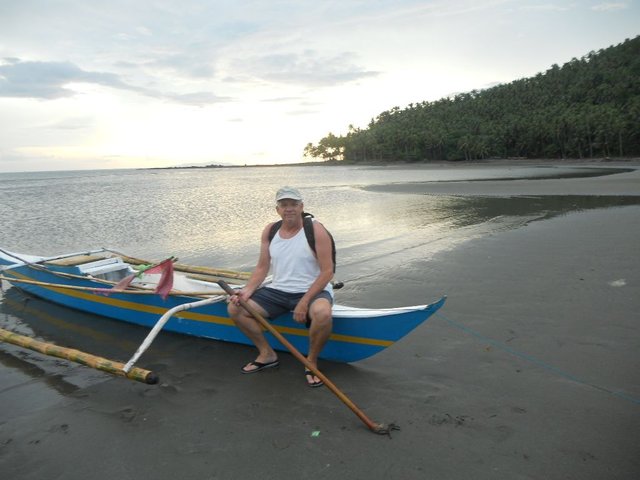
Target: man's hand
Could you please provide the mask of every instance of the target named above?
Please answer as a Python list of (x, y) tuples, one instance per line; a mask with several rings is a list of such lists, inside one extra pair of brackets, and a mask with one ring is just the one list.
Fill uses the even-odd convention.
[(307, 320), (307, 316), (309, 308), (308, 303), (306, 300), (303, 299), (298, 302), (293, 312), (293, 319), (298, 323), (304, 324)]
[(242, 301), (247, 302), (253, 293), (250, 293), (244, 289), (240, 289), (235, 291), (235, 295), (231, 295), (229, 298), (229, 302), (232, 303), (237, 306), (240, 306), (240, 302)]

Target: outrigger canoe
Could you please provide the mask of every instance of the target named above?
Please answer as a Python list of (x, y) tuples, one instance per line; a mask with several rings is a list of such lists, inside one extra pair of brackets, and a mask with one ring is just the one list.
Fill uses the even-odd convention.
[[(207, 305), (174, 314), (163, 327), (169, 331), (200, 337), (243, 344), (251, 344), (229, 317), (227, 312), (226, 295), (216, 282), (222, 278), (234, 288), (240, 288), (249, 277), (249, 273), (172, 263), (172, 288), (164, 298), (156, 292), (163, 273), (151, 273), (158, 269), (145, 270), (147, 262), (107, 249), (92, 250), (51, 257), (44, 257), (12, 253), (0, 249), (0, 278), (30, 294), (67, 307), (118, 320), (152, 328), (161, 316), (174, 307), (212, 297), (218, 300)], [(333, 308), (334, 325), (332, 334), (321, 355), (324, 359), (342, 362), (355, 362), (377, 354), (401, 339), (424, 322), (444, 304), (446, 296), (433, 303), (399, 308), (371, 309), (350, 307), (336, 304)], [(299, 351), (306, 355), (308, 346), (308, 330), (294, 321), (291, 314), (285, 314), (273, 320), (273, 326)], [(270, 333), (266, 334), (275, 349), (286, 350)], [(124, 290), (118, 286), (124, 278), (134, 278)]]

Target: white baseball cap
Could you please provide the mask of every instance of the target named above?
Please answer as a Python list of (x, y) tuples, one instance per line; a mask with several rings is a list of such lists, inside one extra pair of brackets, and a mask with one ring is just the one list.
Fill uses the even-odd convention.
[(303, 201), (302, 196), (298, 190), (292, 187), (288, 186), (284, 186), (279, 189), (276, 195), (276, 202), (285, 199), (290, 199), (298, 201)]

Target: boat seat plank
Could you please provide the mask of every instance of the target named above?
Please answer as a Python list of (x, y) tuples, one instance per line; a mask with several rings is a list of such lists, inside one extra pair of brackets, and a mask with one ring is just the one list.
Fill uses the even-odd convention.
[(78, 255), (76, 256), (70, 257), (44, 262), (48, 265), (63, 266), (76, 266), (95, 261), (103, 260), (104, 257), (92, 255)]

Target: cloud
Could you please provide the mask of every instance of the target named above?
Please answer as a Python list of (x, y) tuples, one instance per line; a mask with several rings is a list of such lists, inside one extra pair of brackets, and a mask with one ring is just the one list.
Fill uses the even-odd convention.
[(318, 113), (318, 110), (302, 109), (298, 109), (300, 110), (293, 110), (286, 113), (289, 115), (295, 116), (310, 115), (314, 115)]
[(206, 55), (202, 55), (198, 52), (190, 52), (186, 53), (182, 52), (169, 54), (159, 55), (157, 59), (143, 64), (144, 67), (148, 67), (160, 69), (167, 69), (180, 75), (200, 79), (207, 79), (213, 77), (215, 72), (212, 61), (208, 60)]
[(599, 11), (610, 11), (621, 10), (625, 9), (629, 6), (627, 2), (619, 2), (615, 3), (603, 3), (592, 6), (590, 10)]
[(315, 50), (306, 50), (301, 53), (287, 53), (258, 56), (236, 62), (235, 67), (250, 77), (277, 83), (294, 84), (306, 86), (333, 86), (380, 75), (375, 71), (365, 70), (353, 63), (354, 55), (350, 53), (344, 53), (329, 57), (321, 57)]
[(115, 75), (106, 73), (88, 72), (84, 71), (72, 63), (66, 62), (57, 62), (21, 61), (14, 58), (0, 66), (0, 97), (36, 98), (43, 99), (55, 99), (73, 96), (75, 92), (65, 87), (71, 83), (78, 82), (99, 84), (116, 88), (122, 88), (126, 86)]
[(292, 102), (290, 101), (297, 102), (303, 99), (303, 97), (293, 96), (289, 96), (291, 97), (281, 97), (264, 99), (263, 102), (271, 103)]
[(229, 97), (221, 97), (209, 92), (204, 91), (202, 92), (196, 92), (185, 94), (159, 94), (158, 97), (186, 105), (196, 106), (200, 106), (231, 101), (233, 99)]
[(48, 124), (44, 125), (43, 128), (55, 130), (70, 131), (90, 129), (94, 126), (93, 118), (89, 117), (73, 117), (69, 118), (66, 118), (63, 120)]
[(532, 5), (528, 5), (520, 7), (523, 11), (534, 11), (545, 12), (549, 11), (562, 12), (570, 10), (570, 7), (566, 6), (556, 5), (558, 4), (546, 3), (548, 4)]
[(52, 100), (75, 96), (76, 92), (67, 86), (74, 83), (86, 83), (104, 86), (120, 90), (129, 91), (142, 95), (188, 105), (202, 106), (203, 105), (228, 101), (228, 97), (219, 97), (211, 92), (196, 92), (184, 94), (172, 93), (166, 93), (151, 89), (139, 87), (124, 82), (118, 75), (111, 73), (86, 71), (69, 62), (20, 61), (16, 58), (4, 58), (4, 64), (0, 65), (0, 97), (19, 98), (32, 98), (46, 100)]

